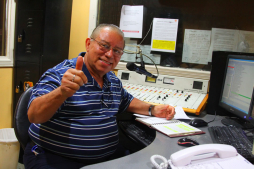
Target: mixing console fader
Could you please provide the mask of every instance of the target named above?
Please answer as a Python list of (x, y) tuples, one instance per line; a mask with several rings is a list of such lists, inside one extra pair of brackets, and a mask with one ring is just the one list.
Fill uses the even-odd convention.
[(125, 71), (119, 70), (117, 75), (119, 79), (121, 79), (124, 88), (135, 97), (143, 101), (148, 102), (155, 105), (158, 104), (168, 104), (174, 106), (182, 106), (185, 112), (189, 113), (193, 113), (197, 115), (204, 109), (207, 101), (208, 96), (207, 92), (208, 84), (208, 80), (204, 80), (198, 79), (161, 75), (156, 79), (151, 78), (129, 71)]

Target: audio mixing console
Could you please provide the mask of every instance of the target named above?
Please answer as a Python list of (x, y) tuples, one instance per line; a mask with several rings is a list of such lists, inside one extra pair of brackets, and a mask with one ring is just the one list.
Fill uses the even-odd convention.
[(122, 82), (125, 89), (135, 97), (141, 100), (155, 105), (162, 104), (169, 104), (173, 106), (179, 106), (183, 107), (184, 111), (188, 113), (192, 113), (198, 115), (205, 108), (208, 97), (207, 91), (208, 87), (208, 80), (197, 79), (181, 77), (163, 75), (159, 75), (157, 79), (152, 78), (129, 71), (118, 70), (117, 76)]

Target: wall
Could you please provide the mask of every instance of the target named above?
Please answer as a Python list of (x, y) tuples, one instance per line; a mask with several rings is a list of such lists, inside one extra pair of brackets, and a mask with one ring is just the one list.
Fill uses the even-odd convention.
[(70, 40), (69, 53), (69, 57), (70, 59), (78, 56), (79, 53), (82, 52), (86, 51), (85, 46), (85, 41), (88, 36), (89, 16), (90, 0), (73, 0), (73, 7), (72, 14), (71, 27)]
[(0, 129), (3, 128), (8, 128), (12, 127), (12, 107), (13, 83), (13, 68), (0, 68), (0, 108)]
[[(89, 16), (90, 0), (73, 0), (72, 18), (71, 25), (70, 41), (69, 52), (69, 58), (73, 58), (77, 56), (79, 52), (85, 51), (85, 41), (88, 36)], [(0, 123), (0, 129), (3, 128), (7, 128), (12, 127), (12, 119), (13, 113), (12, 115), (13, 94), (14, 90), (13, 85), (13, 68), (0, 68)]]

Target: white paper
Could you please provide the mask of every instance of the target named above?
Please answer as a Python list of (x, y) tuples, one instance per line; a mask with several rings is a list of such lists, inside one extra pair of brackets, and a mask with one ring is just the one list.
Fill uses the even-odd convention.
[(168, 120), (165, 118), (154, 117), (146, 116), (146, 118), (142, 118), (142, 121), (148, 124), (152, 124), (161, 123), (173, 122), (175, 120)]
[(238, 48), (237, 52), (238, 51), (239, 52), (254, 53), (254, 32), (250, 31), (241, 31), (240, 29), (239, 33)]
[(208, 62), (208, 55), (210, 46), (211, 32), (210, 30), (201, 30), (185, 29), (184, 42), (183, 51), (182, 62), (192, 63), (203, 64), (207, 64)]
[(176, 43), (177, 34), (178, 26), (178, 19), (172, 19), (158, 18), (154, 18), (153, 21), (152, 38), (151, 42), (152, 42), (151, 46), (151, 50), (156, 51), (170, 52), (175, 53)]
[(192, 118), (188, 117), (181, 106), (177, 106), (176, 108), (175, 106), (175, 113), (176, 111), (174, 118), (172, 119), (190, 119)]
[[(177, 106), (176, 108), (175, 106), (175, 115), (173, 119), (190, 119), (192, 118), (188, 117), (181, 106)], [(151, 122), (155, 123), (162, 122), (167, 122), (169, 121), (165, 118), (152, 117), (144, 115), (136, 114), (134, 114), (135, 116), (140, 117), (151, 117), (147, 119), (148, 121), (146, 122)]]
[(120, 28), (123, 32), (125, 37), (138, 38), (142, 38), (143, 17), (143, 6), (135, 6), (123, 5), (121, 11), (120, 24)]
[(170, 136), (171, 135), (176, 135), (174, 134), (178, 135), (182, 134), (184, 135), (189, 134), (193, 134), (195, 132), (200, 132), (201, 130), (192, 126), (188, 125), (189, 124), (182, 122), (178, 122), (180, 123), (170, 123), (158, 125), (153, 125), (153, 129), (154, 128), (157, 130)]
[(145, 118), (150, 117), (146, 115), (136, 114), (132, 114), (136, 116), (136, 117), (140, 117)]
[(209, 56), (208, 61), (211, 62), (212, 60), (212, 52), (215, 51), (237, 51), (238, 39), (239, 34), (239, 30), (225, 29), (216, 28), (212, 28), (211, 46), (210, 47), (209, 52)]

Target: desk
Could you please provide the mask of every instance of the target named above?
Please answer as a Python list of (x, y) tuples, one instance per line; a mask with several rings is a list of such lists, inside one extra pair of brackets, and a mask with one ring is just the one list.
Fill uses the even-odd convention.
[[(155, 154), (161, 155), (169, 159), (170, 155), (173, 153), (185, 148), (185, 147), (180, 146), (176, 143), (180, 137), (175, 138), (171, 138), (162, 134), (158, 132), (156, 132), (156, 137), (155, 139), (150, 145), (143, 149), (137, 152), (127, 156), (113, 160), (101, 163), (91, 165), (84, 167), (81, 168), (84, 169), (96, 169), (100, 168), (107, 169), (112, 169), (116, 168), (123, 169), (127, 168), (130, 169), (145, 169), (143, 168), (151, 169), (154, 167), (150, 161), (150, 157)], [(208, 130), (208, 127), (200, 127), (200, 129), (207, 133), (201, 135), (187, 136), (197, 141), (201, 144), (206, 144), (213, 143)], [(212, 122), (207, 125), (209, 126), (222, 126), (221, 121), (224, 118), (220, 116), (216, 116), (215, 120)], [(208, 122), (214, 119), (214, 115), (206, 115), (201, 119), (203, 119)]]

